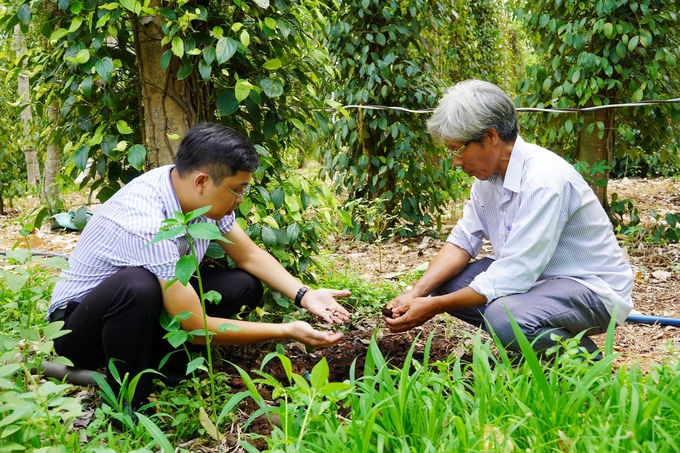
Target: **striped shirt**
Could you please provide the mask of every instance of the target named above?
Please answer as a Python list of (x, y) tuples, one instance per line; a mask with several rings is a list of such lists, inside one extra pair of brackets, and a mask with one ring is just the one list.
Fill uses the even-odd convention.
[(487, 303), (506, 295), (525, 293), (545, 279), (570, 278), (582, 284), (597, 294), (611, 314), (617, 305), (617, 321), (623, 322), (632, 308), (633, 273), (617, 242), (607, 215), (593, 192), (578, 172), (561, 157), (541, 147), (527, 143), (518, 135), (514, 145), (505, 177), (494, 175), (486, 181), (476, 180), (473, 185), (470, 199), (465, 206), (463, 216), (446, 241), (466, 250), (473, 258), (481, 251), (483, 238), (492, 243), (495, 261), (489, 268), (474, 279), (470, 287), (487, 298)]
[[(56, 309), (65, 308), (69, 301), (79, 302), (95, 287), (118, 270), (131, 267), (143, 267), (161, 279), (172, 280), (175, 275), (175, 265), (180, 257), (190, 254), (189, 243), (185, 236), (158, 242), (145, 248), (141, 248), (153, 239), (159, 230), (163, 220), (174, 217), (174, 213), (182, 210), (170, 180), (170, 170), (175, 166), (169, 165), (149, 171), (134, 179), (103, 204), (88, 221), (69, 259), (70, 269), (62, 272), (62, 279), (56, 283), (48, 311), (48, 316)], [(216, 224), (222, 233), (230, 232), (235, 216), (233, 213), (216, 222), (203, 216), (191, 222), (210, 222)], [(195, 238), (194, 243), (198, 261), (201, 261), (209, 245), (209, 240)]]

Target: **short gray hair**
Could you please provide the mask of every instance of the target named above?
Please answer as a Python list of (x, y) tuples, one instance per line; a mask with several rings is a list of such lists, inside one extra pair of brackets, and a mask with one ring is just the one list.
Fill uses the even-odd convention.
[(500, 139), (506, 142), (513, 142), (517, 136), (518, 130), (517, 112), (513, 102), (507, 94), (494, 84), (478, 80), (469, 80), (458, 83), (449, 89), (442, 98), (427, 124), (428, 133), (437, 141), (449, 140), (458, 142), (479, 141), (483, 139), (485, 131), (491, 128), (496, 130)]

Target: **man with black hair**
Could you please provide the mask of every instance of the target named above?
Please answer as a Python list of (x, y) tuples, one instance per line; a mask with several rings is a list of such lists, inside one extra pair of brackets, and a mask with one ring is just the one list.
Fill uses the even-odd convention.
[[(73, 361), (76, 367), (94, 369), (107, 366), (113, 358), (120, 374), (128, 372), (132, 377), (146, 369), (156, 369), (164, 355), (171, 350), (158, 320), (163, 308), (171, 317), (188, 310), (192, 315), (180, 323), (183, 330), (190, 331), (204, 328), (196, 278), (186, 286), (177, 281), (165, 289), (166, 283), (175, 278), (175, 266), (180, 257), (190, 253), (188, 241), (182, 236), (147, 245), (158, 232), (163, 220), (174, 217), (176, 210), (185, 213), (210, 205), (206, 213), (193, 222), (213, 222), (228, 242), (218, 242), (237, 267), (222, 269), (205, 269), (201, 271), (204, 292), (215, 290), (223, 296), (217, 305), (210, 303), (206, 306), (212, 345), (240, 344), (287, 338), (295, 339), (309, 346), (325, 347), (337, 343), (344, 334), (318, 331), (303, 321), (275, 324), (228, 320), (240, 330), (218, 331), (217, 327), (245, 306), (252, 309), (262, 302), (262, 281), (329, 323), (340, 323), (348, 320), (349, 314), (334, 298), (348, 296), (351, 292), (326, 289), (310, 290), (285, 270), (276, 259), (256, 245), (235, 221), (235, 212), (248, 190), (253, 171), (259, 166), (259, 158), (252, 143), (236, 131), (221, 125), (204, 123), (191, 128), (183, 139), (177, 152), (176, 163), (149, 171), (130, 182), (97, 210), (86, 226), (69, 260), (70, 269), (62, 273), (63, 280), (56, 283), (48, 313), (50, 321), (62, 320), (71, 332), (55, 340), (55, 351)], [(150, 373), (140, 379), (135, 395), (136, 401), (143, 401), (150, 392)], [(195, 239), (194, 245), (199, 264), (209, 245), (208, 240)], [(118, 384), (109, 376), (109, 382), (115, 390)], [(205, 342), (204, 337), (195, 337), (195, 343)]]

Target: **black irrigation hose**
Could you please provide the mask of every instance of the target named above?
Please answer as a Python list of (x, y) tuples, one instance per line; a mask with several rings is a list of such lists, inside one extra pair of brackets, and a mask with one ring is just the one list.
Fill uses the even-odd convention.
[[(68, 260), (69, 256), (69, 255), (58, 253), (53, 252), (37, 251), (30, 251), (31, 255), (34, 256), (58, 257), (62, 257)], [(6, 256), (9, 251), (0, 251), (0, 255), (4, 255)]]

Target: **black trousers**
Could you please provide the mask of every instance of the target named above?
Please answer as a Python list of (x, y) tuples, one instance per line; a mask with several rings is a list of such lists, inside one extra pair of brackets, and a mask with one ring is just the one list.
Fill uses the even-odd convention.
[[(80, 302), (69, 302), (65, 313), (63, 329), (72, 331), (55, 340), (55, 349), (58, 354), (70, 359), (77, 368), (95, 369), (107, 366), (112, 357), (121, 377), (128, 372), (131, 379), (143, 370), (150, 369), (158, 370), (159, 361), (174, 348), (163, 338), (166, 332), (160, 325), (159, 318), (162, 308), (162, 288), (156, 276), (144, 268), (123, 268), (97, 286)], [(261, 282), (249, 273), (237, 268), (221, 269), (201, 269), (204, 292), (213, 290), (222, 294), (220, 304), (205, 303), (208, 316), (227, 318), (239, 312), (244, 305), (252, 309), (262, 302), (263, 289)], [(133, 399), (140, 401), (150, 394), (153, 374), (145, 373), (139, 382)], [(109, 372), (107, 381), (117, 393), (120, 388)], [(178, 351), (172, 357), (181, 359), (187, 355)], [(198, 284), (195, 278), (191, 282), (198, 294)]]

